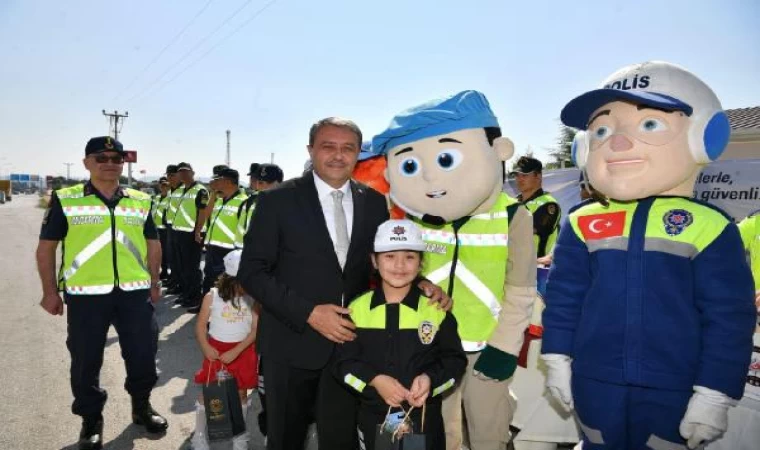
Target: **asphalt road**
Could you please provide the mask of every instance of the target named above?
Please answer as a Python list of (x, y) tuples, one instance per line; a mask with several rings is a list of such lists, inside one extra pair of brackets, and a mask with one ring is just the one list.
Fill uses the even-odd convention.
[[(3, 353), (4, 366), (0, 371), (0, 449), (39, 450), (54, 449), (75, 450), (81, 423), (80, 418), (70, 413), (72, 396), (69, 384), (69, 356), (66, 346), (66, 316), (50, 316), (39, 307), (41, 292), (34, 256), (43, 210), (37, 207), (38, 197), (19, 195), (0, 207), (0, 349)], [(195, 424), (194, 402), (201, 390), (191, 380), (201, 361), (201, 355), (193, 336), (194, 316), (173, 305), (172, 296), (161, 299), (156, 308), (160, 331), (158, 359), (159, 380), (151, 398), (155, 409), (166, 416), (170, 425), (166, 434), (159, 438), (146, 434), (143, 428), (131, 424), (130, 398), (124, 389), (125, 371), (116, 334), (112, 327), (107, 343), (100, 383), (110, 396), (104, 412), (105, 428), (105, 450), (162, 450), (189, 449), (189, 439)], [(247, 425), (252, 432), (251, 449), (264, 449), (262, 437), (258, 431), (255, 419), (259, 406), (256, 399)], [(231, 449), (231, 443), (215, 443), (213, 449)], [(317, 448), (312, 442), (308, 448)]]

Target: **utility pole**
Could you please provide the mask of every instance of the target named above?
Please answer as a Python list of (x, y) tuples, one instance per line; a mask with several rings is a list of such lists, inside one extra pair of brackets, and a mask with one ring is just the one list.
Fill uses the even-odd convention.
[[(127, 118), (129, 114), (126, 110), (122, 115), (116, 110), (112, 113), (108, 113), (104, 110), (102, 110), (102, 115), (109, 117), (109, 134), (111, 134), (111, 130), (115, 140), (118, 140), (118, 136), (120, 131), (119, 120)], [(128, 165), (128, 186), (131, 187), (132, 185), (132, 165), (131, 161)], [(122, 121), (121, 125), (123, 128), (123, 120)]]
[(67, 166), (67, 181), (71, 180), (70, 179), (70, 168), (73, 163), (62, 163)]
[(229, 168), (231, 163), (230, 150), (230, 138), (231, 132), (230, 130), (226, 130), (226, 164)]
[(270, 163), (273, 164), (274, 164), (274, 152), (271, 153)]

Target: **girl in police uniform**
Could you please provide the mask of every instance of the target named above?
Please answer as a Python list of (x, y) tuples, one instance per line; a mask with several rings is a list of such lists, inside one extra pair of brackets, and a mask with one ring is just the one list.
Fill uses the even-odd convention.
[[(219, 276), (215, 286), (204, 297), (196, 324), (196, 337), (204, 356), (202, 367), (196, 372), (194, 381), (199, 384), (206, 384), (217, 381), (217, 372), (222, 368), (226, 369), (237, 381), (244, 417), (246, 412), (248, 390), (256, 388), (257, 382), (257, 359), (254, 344), (258, 319), (258, 315), (254, 308), (253, 299), (245, 293), (236, 277), (240, 261), (242, 250), (234, 250), (224, 257), (225, 272)], [(209, 446), (206, 431), (206, 417), (202, 396), (196, 404), (196, 430), (191, 440), (194, 450), (208, 450)], [(249, 433), (246, 432), (233, 438), (233, 450), (248, 450)]]
[[(464, 373), (467, 362), (458, 333), (454, 316), (429, 303), (417, 286), (425, 246), (420, 229), (410, 220), (389, 220), (379, 226), (375, 239), (372, 262), (379, 275), (379, 287), (358, 297), (350, 304), (351, 318), (356, 326), (356, 339), (341, 346), (336, 369), (338, 378), (359, 395), (361, 401), (357, 422), (361, 450), (374, 450), (377, 427), (391, 422), (391, 434), (400, 423), (404, 424), (396, 435), (401, 435), (405, 432), (425, 433), (427, 450), (445, 449), (445, 436), (441, 411), (441, 394), (451, 389)], [(410, 411), (410, 420), (403, 421), (404, 414)]]

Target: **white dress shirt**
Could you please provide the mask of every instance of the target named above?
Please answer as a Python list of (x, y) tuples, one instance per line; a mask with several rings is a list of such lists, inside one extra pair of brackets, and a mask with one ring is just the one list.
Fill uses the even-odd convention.
[(313, 172), (315, 185), (317, 190), (318, 197), (330, 237), (334, 245), (336, 241), (336, 230), (334, 220), (334, 203), (332, 195), (332, 191), (339, 190), (343, 192), (342, 203), (346, 219), (349, 239), (352, 235), (353, 215), (353, 204), (352, 193), (350, 187), (350, 181), (348, 181), (339, 189), (335, 189), (322, 180), (315, 172)]

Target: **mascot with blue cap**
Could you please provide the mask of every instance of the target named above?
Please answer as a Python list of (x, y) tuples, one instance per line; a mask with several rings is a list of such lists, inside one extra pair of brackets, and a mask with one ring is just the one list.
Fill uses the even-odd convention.
[(720, 436), (727, 428), (728, 409), (742, 396), (751, 352), (755, 318), (752, 277), (743, 254), (741, 238), (735, 224), (722, 210), (691, 198), (695, 181), (703, 165), (720, 157), (728, 142), (731, 127), (714, 92), (691, 72), (666, 62), (648, 62), (625, 67), (611, 75), (600, 87), (568, 102), (560, 115), (564, 125), (586, 130), (586, 140), (574, 144), (575, 161), (585, 170), (592, 185), (610, 199), (608, 207), (598, 203), (583, 203), (570, 212), (567, 225), (562, 228), (555, 250), (545, 300), (542, 358), (548, 366), (547, 387), (568, 410), (575, 409), (583, 437), (582, 449), (693, 449)]
[(398, 114), (387, 129), (373, 139), (372, 150), (387, 157), (386, 177), (390, 183), (390, 199), (422, 228), (427, 247), (424, 254), (423, 275), (446, 290), (454, 301), (453, 310), (464, 349), (468, 354), (468, 369), (460, 384), (442, 400), (448, 450), (460, 450), (463, 443), (463, 413), (466, 419), (470, 450), (505, 450), (509, 439), (509, 427), (516, 403), (509, 389), (509, 379), (514, 373), (524, 334), (530, 320), (535, 297), (536, 273), (532, 218), (524, 206), (502, 192), (504, 172), (503, 162), (513, 155), (513, 143), (501, 134), (498, 122), (483, 94), (475, 91), (464, 91), (450, 97), (431, 101)]

